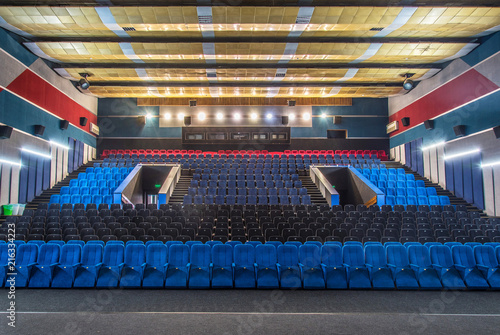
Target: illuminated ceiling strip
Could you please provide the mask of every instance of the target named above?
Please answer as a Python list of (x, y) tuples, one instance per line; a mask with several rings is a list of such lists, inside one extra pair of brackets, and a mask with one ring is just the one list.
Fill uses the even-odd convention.
[(266, 98), (272, 98), (276, 96), (279, 92), (280, 88), (278, 87), (273, 87), (268, 89), (268, 94), (267, 92)]
[(351, 63), (359, 63), (370, 58), (376, 54), (379, 50), (383, 44), (381, 43), (372, 43), (365, 52), (365, 53), (355, 60), (350, 62)]
[(418, 7), (404, 7), (392, 23), (388, 26), (373, 36), (376, 37), (384, 37), (388, 35), (394, 31), (400, 28), (404, 25), (406, 24), (416, 11)]
[(9, 160), (1, 159), (0, 157), (0, 163), (1, 163), (17, 166), (21, 167), (23, 165), (20, 163), (14, 162)]
[(210, 7), (197, 7), (198, 21), (200, 25), (202, 36), (205, 38), (215, 38), (214, 30), (213, 25), (213, 19), (212, 8)]
[(30, 38), (34, 37), (34, 36), (28, 33), (23, 31), (12, 25), (8, 23), (0, 16), (0, 27), (1, 27), (12, 32), (25, 37)]
[(442, 70), (440, 69), (429, 69), (424, 75), (417, 79), (414, 79), (414, 81), (421, 81), (429, 78), (432, 77), (436, 74)]
[(119, 45), (124, 55), (135, 63), (144, 63), (144, 61), (139, 58), (140, 57), (136, 55), (135, 52), (132, 47), (131, 43), (121, 42), (120, 41)]
[(333, 87), (330, 92), (326, 95), (324, 96), (327, 97), (328, 97), (336, 95), (341, 91), (341, 87)]
[(285, 77), (288, 69), (284, 68), (280, 68), (276, 70), (275, 77), (274, 76), (273, 81), (282, 81)]
[(69, 146), (64, 145), (54, 141), (50, 140), (49, 143), (58, 147), (69, 150), (70, 149)]
[(155, 96), (160, 97), (164, 97), (163, 95), (159, 93), (158, 89), (154, 87), (150, 87), (152, 88), (148, 88), (148, 93), (149, 93)]
[(453, 60), (466, 55), (469, 53), (479, 45), (479, 43), (468, 43), (454, 55), (435, 62), (436, 63), (442, 63)]
[(303, 32), (306, 28), (308, 24), (309, 24), (314, 11), (314, 7), (300, 7), (297, 16), (295, 24), (292, 29), (288, 35), (288, 37), (300, 37)]
[(206, 63), (209, 64), (214, 64), (216, 63), (215, 48), (215, 44), (213, 43), (202, 43), (203, 51)]
[(60, 61), (46, 54), (40, 49), (36, 43), (32, 42), (27, 42), (23, 44), (26, 47), (34, 54), (41, 58), (43, 58), (49, 60), (53, 62), (61, 63)]
[(500, 161), (496, 161), (496, 162), (484, 164), (481, 165), (481, 168), (491, 167), (500, 165)]
[(278, 60), (278, 64), (285, 64), (289, 62), (292, 59), (295, 54), (298, 47), (298, 43), (286, 43), (285, 49), (283, 55), (279, 61)]
[(218, 80), (217, 76), (216, 69), (206, 69), (206, 75), (209, 82), (216, 82)]
[(55, 68), (54, 70), (62, 77), (68, 79), (76, 80), (78, 79), (74, 77), (64, 68)]
[(120, 25), (118, 25), (112, 13), (111, 12), (109, 7), (95, 7), (95, 9), (101, 20), (104, 25), (119, 37), (124, 37), (126, 38), (131, 36), (126, 32), (123, 29)]
[(341, 82), (346, 81), (353, 78), (357, 73), (360, 70), (358, 69), (348, 69), (348, 70), (344, 76), (345, 77), (341, 78), (335, 82)]
[(215, 97), (220, 97), (218, 88), (214, 87), (209, 87), (209, 93), (211, 96), (212, 97), (217, 98)]
[(497, 26), (490, 28), (472, 37), (480, 37), (488, 35), (498, 31), (500, 31), (500, 25), (497, 25)]
[(47, 154), (45, 154), (35, 151), (24, 148), (20, 149), (24, 152), (25, 152), (42, 157), (47, 159), (51, 159), (52, 157), (51, 155)]
[(439, 141), (441, 142), (438, 142), (434, 144), (430, 145), (426, 147), (422, 147), (421, 149), (422, 151), (426, 151), (430, 149), (445, 145), (445, 142), (443, 141)]
[(446, 155), (442, 158), (445, 160), (455, 159), (454, 158), (465, 156), (471, 154), (480, 152), (480, 149), (478, 148), (476, 149), (451, 155)]

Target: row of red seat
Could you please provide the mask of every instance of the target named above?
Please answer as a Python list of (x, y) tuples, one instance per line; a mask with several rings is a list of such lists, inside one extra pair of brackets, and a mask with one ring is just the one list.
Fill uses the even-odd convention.
[(106, 158), (111, 154), (146, 154), (158, 155), (167, 154), (197, 154), (195, 155), (216, 154), (265, 154), (290, 155), (288, 154), (297, 155), (335, 155), (333, 154), (342, 155), (365, 155), (367, 154), (372, 155), (376, 154), (378, 159), (387, 160), (387, 156), (384, 150), (286, 150), (283, 152), (270, 152), (267, 150), (219, 150), (218, 152), (212, 151), (203, 152), (202, 150), (185, 150), (171, 149), (167, 150), (153, 149), (133, 149), (131, 150), (104, 150), (100, 158)]

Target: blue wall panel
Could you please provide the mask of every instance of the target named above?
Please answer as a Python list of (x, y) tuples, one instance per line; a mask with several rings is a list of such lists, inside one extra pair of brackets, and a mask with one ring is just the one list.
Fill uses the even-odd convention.
[(473, 203), (479, 208), (484, 209), (485, 207), (484, 197), (484, 193), (483, 172), (480, 166), (481, 158), (481, 153), (478, 153), (471, 156), (472, 168), (472, 173), (473, 195), (474, 200)]
[(27, 201), (30, 202), (35, 197), (36, 177), (36, 173), (37, 159), (35, 155), (29, 155), (28, 157), (29, 161), (28, 172), (28, 184), (27, 197)]
[(36, 157), (36, 177), (35, 192), (35, 196), (36, 196), (40, 195), (43, 189), (43, 177), (44, 161), (48, 159), (40, 157)]
[(415, 141), (416, 145), (416, 152), (417, 166), (416, 171), (422, 176), (424, 176), (424, 164), (422, 148), (423, 139), (421, 138), (420, 138)]
[(406, 164), (407, 166), (411, 166), (411, 147), (410, 143), (405, 143), (405, 158)]
[[(463, 183), (463, 194), (464, 194), (463, 198), (469, 203), (473, 203), (474, 201), (473, 194), (472, 173), (472, 165), (470, 157), (465, 157), (462, 159)], [(459, 163), (458, 159), (456, 163)]]
[(68, 173), (69, 173), (73, 172), (74, 168), (73, 169), (74, 163), (73, 156), (75, 148), (75, 142), (71, 137), (69, 140), (68, 147), (69, 145), (68, 156)]
[[(51, 168), (51, 160), (47, 159), (45, 159), (43, 165), (43, 190), (50, 188)], [(53, 164), (57, 164), (55, 160)]]
[(454, 175), (453, 162), (451, 161), (445, 161), (445, 168), (446, 182), (446, 186), (447, 188), (450, 192), (454, 192), (455, 191), (454, 186)]
[(453, 161), (454, 179), (453, 178), (454, 187), (454, 194), (459, 197), (463, 198), (464, 196), (463, 181), (463, 164), (462, 160), (457, 160), (457, 159)]
[(25, 152), (21, 152), (21, 156), (22, 166), (20, 169), (19, 188), (19, 203), (26, 203), (27, 201), (28, 176), (29, 162), (29, 155)]

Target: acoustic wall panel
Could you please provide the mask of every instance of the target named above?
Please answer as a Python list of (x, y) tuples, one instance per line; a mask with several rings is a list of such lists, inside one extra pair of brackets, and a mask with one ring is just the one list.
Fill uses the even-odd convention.
[(430, 151), (432, 150), (427, 150), (424, 152), (422, 152), (423, 159), (423, 163), (424, 177), (425, 177), (430, 180), (432, 179), (430, 165), (431, 155), (435, 153)]
[(68, 169), (69, 153), (72, 152), (71, 148), (69, 149), (63, 149), (62, 154), (63, 154), (62, 157), (62, 176), (61, 180), (65, 178), (68, 174)]
[(471, 156), (472, 183), (473, 187), (472, 191), (473, 193), (473, 197), (474, 201), (473, 202), (478, 208), (483, 209), (485, 208), (484, 203), (484, 199), (483, 176), (483, 172), (480, 166), (481, 158), (481, 153), (478, 153)]
[(19, 200), (19, 192), (20, 172), (20, 167), (18, 166), (12, 166), (10, 169), (10, 203), (21, 203)]
[(36, 178), (35, 185), (35, 191), (34, 195), (37, 196), (41, 194), (43, 186), (44, 162), (47, 159), (40, 157), (36, 157), (36, 156), (32, 158), (34, 158), (34, 162), (36, 162), (35, 173), (36, 173), (35, 178)]
[(495, 216), (496, 209), (495, 208), (495, 195), (494, 188), (493, 167), (484, 167), (483, 170), (484, 197), (485, 209), (487, 215), (491, 216)]
[(51, 187), (55, 185), (57, 178), (57, 159), (58, 147), (53, 145), (51, 147), (51, 158), (50, 177), (50, 186), (48, 187)]
[(437, 154), (438, 174), (439, 181), (439, 185), (445, 189), (447, 188), (447, 179), (446, 177), (447, 171), (445, 167), (445, 162), (443, 158), (444, 156), (444, 146), (441, 146), (436, 149)]
[(405, 151), (406, 147), (404, 144), (400, 146), (400, 161), (402, 164), (406, 164), (406, 153)]
[(57, 159), (56, 176), (56, 183), (60, 182), (63, 178), (63, 174), (64, 156), (64, 151), (65, 149), (58, 147), (57, 150), (57, 156), (56, 161)]
[[(35, 196), (36, 180), (36, 171), (37, 159), (35, 155), (29, 155), (28, 177), (27, 198), (27, 202), (28, 202), (32, 201)], [(24, 165), (24, 160), (23, 163)]]
[(22, 203), (26, 203), (27, 201), (28, 183), (28, 177), (29, 161), (28, 154), (25, 152), (21, 152), (21, 160), (23, 164), (20, 170), (19, 191), (19, 202)]
[(455, 189), (454, 188), (454, 175), (453, 162), (451, 161), (445, 161), (446, 181), (447, 188), (450, 192), (454, 193)]
[[(472, 180), (472, 165), (470, 157), (471, 156), (467, 156), (462, 159), (462, 168), (463, 178), (462, 176), (463, 184), (463, 198), (469, 203), (474, 203), (473, 185)], [(459, 164), (461, 160), (457, 159), (457, 164)]]
[(415, 145), (416, 166), (417, 171), (420, 175), (424, 175), (424, 170), (423, 153), (421, 149), (422, 149), (423, 140), (424, 139), (420, 138), (414, 141)]
[(437, 148), (432, 148), (427, 151), (429, 156), (429, 170), (430, 180), (435, 183), (439, 183), (438, 164), (438, 152)]
[(412, 154), (411, 147), (411, 143), (409, 142), (404, 144), (405, 160), (405, 165), (411, 167), (412, 162), (411, 159), (411, 152)]
[(497, 165), (492, 167), (492, 171), (494, 190), (495, 212), (495, 216), (500, 216), (500, 166)]
[(463, 168), (462, 161), (460, 160), (454, 160), (452, 161), (453, 169), (453, 176), (454, 194), (459, 197), (463, 198), (464, 196), (463, 181)]
[(78, 165), (77, 163), (76, 169), (78, 169), (81, 165), (85, 164), (83, 163), (84, 151), (84, 143), (80, 141), (77, 141), (77, 142), (79, 146)]
[(52, 159), (44, 159), (43, 162), (43, 174), (42, 189), (45, 190), (49, 188), (50, 188), (51, 174)]
[(11, 165), (7, 164), (0, 164), (0, 205), (8, 204), (10, 201), (10, 194), (9, 189), (10, 191), (11, 175)]

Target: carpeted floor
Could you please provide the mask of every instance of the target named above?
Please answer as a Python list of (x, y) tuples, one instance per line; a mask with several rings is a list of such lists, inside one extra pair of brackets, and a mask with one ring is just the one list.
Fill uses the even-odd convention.
[(136, 334), (364, 334), (498, 334), (500, 327), (500, 311), (499, 292), (447, 291), (283, 291), (247, 290), (87, 290), (38, 290), (31, 289), (16, 291), (16, 330), (7, 326), (7, 291), (3, 291), (6, 299), (0, 299), (0, 334)]

